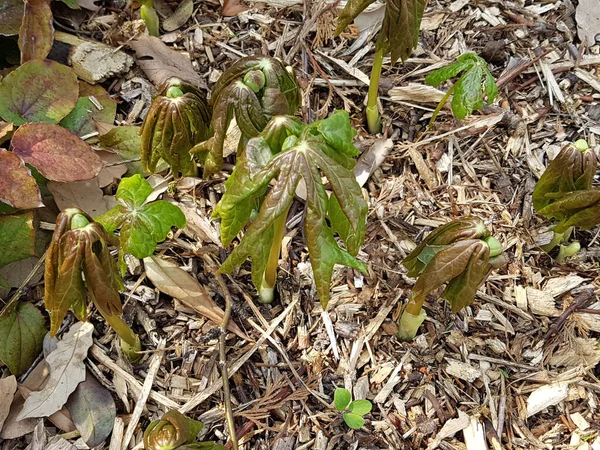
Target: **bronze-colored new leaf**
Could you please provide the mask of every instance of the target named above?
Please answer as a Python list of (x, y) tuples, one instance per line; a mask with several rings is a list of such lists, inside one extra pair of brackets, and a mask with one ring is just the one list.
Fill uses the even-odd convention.
[(160, 420), (152, 421), (145, 431), (143, 436), (144, 448), (147, 450), (176, 450), (187, 444), (195, 442), (196, 435), (202, 430), (203, 426), (201, 422), (191, 419), (180, 413), (176, 410), (170, 410), (162, 416)]
[(600, 190), (594, 189), (574, 191), (566, 194), (558, 194), (553, 197), (553, 202), (547, 206), (537, 211), (546, 217), (561, 220), (554, 229), (555, 232), (562, 233), (572, 227), (577, 227), (586, 230), (600, 224)]
[(141, 160), (144, 171), (153, 174), (161, 158), (169, 164), (175, 177), (196, 175), (196, 164), (189, 152), (195, 145), (207, 139), (209, 134), (210, 112), (201, 92), (195, 87), (176, 78), (170, 78), (159, 88), (159, 94), (155, 97), (142, 125), (140, 132), (141, 136)]
[(214, 134), (210, 140), (197, 146), (192, 152), (202, 154), (205, 177), (220, 170), (223, 163), (223, 146), (229, 125), (234, 115), (241, 133), (240, 150), (250, 138), (255, 137), (262, 131), (273, 116), (280, 115), (294, 114), (300, 105), (300, 92), (292, 68), (286, 68), (280, 60), (267, 57), (246, 57), (237, 61), (223, 73), (213, 88), (210, 104), (214, 109), (211, 124)]

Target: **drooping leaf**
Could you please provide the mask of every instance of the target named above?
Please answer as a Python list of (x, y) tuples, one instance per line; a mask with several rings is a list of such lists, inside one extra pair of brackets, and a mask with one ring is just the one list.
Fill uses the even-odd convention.
[(18, 417), (18, 420), (34, 417), (46, 417), (61, 409), (80, 382), (86, 379), (86, 368), (83, 361), (86, 357), (89, 349), (93, 343), (92, 336), (94, 326), (87, 322), (80, 322), (73, 325), (69, 331), (58, 343), (56, 348), (46, 359), (50, 369), (50, 376), (46, 385), (41, 391), (31, 393), (26, 400), (22, 410)]
[(18, 35), (22, 21), (24, 9), (24, 2), (21, 0), (0, 0), (0, 35)]
[(47, 331), (44, 318), (39, 310), (33, 305), (29, 303), (20, 303), (16, 308), (0, 316), (0, 358), (8, 367), (13, 375), (19, 376), (26, 372), (42, 350), (42, 344), (44, 336)]
[(52, 12), (50, 6), (50, 0), (27, 0), (25, 3), (25, 9), (21, 26), (19, 32), (19, 38), (18, 42), (21, 53), (21, 64), (31, 60), (44, 60), (48, 55), (52, 47), (54, 35), (53, 18)]
[(347, 389), (343, 388), (337, 388), (334, 392), (334, 405), (337, 411), (343, 411), (347, 408), (351, 401), (351, 394)]
[(363, 426), (365, 422), (364, 418), (360, 415), (352, 413), (344, 413), (343, 418), (346, 423), (350, 428), (355, 429), (359, 429)]
[(94, 376), (88, 371), (85, 380), (77, 386), (77, 388), (69, 398), (66, 405), (72, 419), (86, 444), (91, 448), (101, 445), (112, 432), (116, 415), (116, 407), (110, 391), (98, 382)]
[(33, 123), (21, 126), (15, 133), (11, 141), (11, 147), (14, 153), (21, 157), (25, 162), (32, 165), (46, 178), (53, 181), (68, 182), (86, 180), (94, 177), (102, 170), (103, 163), (87, 143), (74, 134), (59, 125), (43, 123)]
[(33, 224), (34, 216), (34, 212), (28, 212), (16, 215), (0, 216), (0, 268), (12, 262), (21, 260), (29, 257), (35, 255), (35, 232)]
[(372, 409), (372, 403), (368, 400), (356, 400), (352, 402), (348, 405), (348, 410), (353, 413), (358, 415), (363, 416), (369, 413)]
[(461, 120), (476, 110), (480, 109), (483, 105), (483, 94), (481, 86), (482, 82), (483, 71), (480, 65), (476, 65), (464, 73), (456, 83), (452, 103), (452, 110), (457, 118)]
[(146, 199), (152, 191), (150, 184), (141, 175), (135, 175), (131, 178), (123, 178), (117, 190), (116, 199), (124, 202), (95, 220), (105, 226), (107, 230), (113, 231), (120, 226), (120, 252), (129, 253), (140, 259), (152, 255), (158, 242), (162, 242), (167, 236), (173, 226), (184, 228), (186, 224), (185, 216), (178, 207), (163, 200), (153, 202), (145, 204)]
[[(80, 137), (93, 133), (97, 131), (96, 122), (113, 123), (116, 115), (117, 102), (110, 98), (109, 94), (99, 85), (93, 85), (80, 81), (79, 84), (79, 98), (74, 108), (66, 117), (61, 120), (60, 125), (68, 129)], [(98, 109), (97, 104), (98, 102), (102, 109)], [(95, 104), (90, 97), (96, 100)]]
[(31, 60), (19, 67), (4, 78), (0, 84), (0, 118), (18, 125), (29, 122), (38, 122), (57, 123), (74, 108), (78, 97), (77, 77), (72, 69), (56, 62), (47, 60)]
[[(357, 243), (363, 241), (367, 206), (359, 186), (352, 172), (329, 155), (335, 153), (336, 149), (330, 146), (322, 134), (314, 132), (319, 126), (314, 124), (303, 129), (299, 136), (291, 136), (284, 141), (281, 152), (260, 170), (252, 175), (243, 164), (239, 180), (245, 180), (232, 189), (231, 196), (227, 191), (215, 211), (227, 224), (227, 239), (234, 235), (242, 219), (248, 216), (248, 205), (243, 203), (259, 195), (272, 179), (277, 180), (263, 201), (258, 215), (247, 230), (242, 240), (219, 270), (223, 273), (230, 272), (248, 257), (252, 258), (252, 277), (254, 285), (260, 288), (266, 267), (266, 257), (273, 243), (275, 222), (287, 213), (301, 179), (305, 182), (307, 193), (307, 211), (304, 230), (318, 295), (325, 309), (329, 298), (329, 288), (335, 264), (342, 264), (362, 271), (366, 271), (366, 266), (341, 249), (333, 237), (334, 229), (341, 230), (340, 234), (343, 239), (347, 237), (351, 239), (349, 248), (356, 251)], [(268, 152), (266, 144), (252, 140), (246, 146), (247, 160), (260, 163)], [(329, 215), (329, 199), (322, 182), (319, 168), (327, 177), (340, 210), (335, 215)], [(342, 214), (347, 218), (343, 226), (330, 226), (326, 220), (333, 221)], [(268, 136), (262, 135), (255, 139), (268, 142)], [(237, 205), (241, 205), (240, 216), (236, 217)], [(287, 142), (291, 142), (291, 147), (285, 148)], [(344, 228), (351, 227), (352, 233)], [(345, 120), (350, 121), (346, 113)]]
[(13, 153), (0, 148), (0, 200), (17, 209), (30, 209), (42, 207), (44, 206), (41, 200), (41, 195), (38, 187), (30, 171), (25, 165), (22, 159)]
[(405, 61), (411, 55), (413, 48), (418, 44), (418, 35), (425, 4), (425, 0), (387, 0), (382, 28), (378, 37), (377, 45), (377, 49), (384, 49), (384, 52), (391, 53), (392, 64), (399, 59)]
[(586, 230), (600, 224), (600, 190), (596, 189), (582, 190), (567, 193), (560, 193), (556, 195), (557, 199), (547, 206), (538, 211), (547, 218), (555, 218), (561, 221), (554, 229), (557, 233), (561, 233), (572, 227), (577, 227)]

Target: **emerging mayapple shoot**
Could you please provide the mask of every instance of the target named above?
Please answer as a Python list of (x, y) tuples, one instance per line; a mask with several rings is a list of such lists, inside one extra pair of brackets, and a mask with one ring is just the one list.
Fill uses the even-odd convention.
[(291, 114), (296, 112), (301, 102), (300, 93), (293, 70), (277, 59), (268, 57), (245, 57), (236, 62), (223, 73), (215, 85), (211, 94), (210, 105), (214, 108), (211, 124), (214, 134), (212, 138), (193, 149), (191, 153), (201, 153), (204, 165), (204, 175), (208, 176), (221, 170), (223, 162), (223, 146), (229, 125), (234, 115), (242, 135), (239, 145), (240, 150), (249, 139), (256, 136), (262, 131), (273, 116)]
[(408, 302), (400, 318), (398, 335), (401, 339), (409, 341), (413, 339), (426, 316), (422, 306), (427, 296), (447, 282), (446, 288), (440, 296), (449, 301), (454, 314), (473, 301), (477, 290), (492, 269), (500, 267), (507, 262), (499, 241), (491, 236), (485, 225), (479, 218), (467, 217), (449, 222), (439, 227), (431, 233), (404, 259), (403, 264), (408, 270), (408, 276), (418, 278), (413, 288)]
[(155, 420), (150, 423), (144, 432), (143, 438), (144, 450), (226, 450), (226, 447), (212, 442), (196, 442), (196, 437), (203, 427), (202, 422), (189, 418), (175, 410), (170, 410), (162, 416), (161, 420)]
[(153, 0), (140, 0), (139, 3), (141, 3), (140, 11), (141, 19), (145, 22), (149, 35), (157, 37), (160, 35), (159, 26), (159, 18), (157, 13), (153, 6)]
[(108, 249), (110, 237), (101, 225), (94, 222), (89, 215), (77, 208), (69, 208), (58, 215), (51, 243), (45, 261), (45, 306), (49, 310), (51, 324), (50, 333), (53, 337), (58, 330), (68, 310), (71, 309), (79, 320), (85, 321), (87, 317), (87, 294), (107, 322), (121, 338), (122, 349), (127, 356), (134, 360), (139, 358), (140, 342), (138, 337), (121, 318), (122, 308), (119, 291), (123, 289), (123, 283), (119, 275), (115, 262)]
[[(213, 217), (222, 219), (221, 236), (224, 245), (228, 245), (249, 220), (253, 209), (259, 209), (258, 214), (246, 231), (243, 238), (218, 271), (228, 273), (250, 256), (252, 260), (252, 278), (263, 302), (269, 302), (273, 299), (277, 268), (287, 215), (301, 181), (306, 185), (306, 215), (304, 223), (304, 234), (314, 275), (317, 293), (324, 309), (327, 305), (334, 264), (341, 264), (366, 272), (366, 265), (354, 258), (364, 238), (368, 206), (363, 198), (361, 189), (351, 170), (355, 163), (354, 158), (358, 153), (352, 142), (355, 134), (346, 112), (338, 111), (326, 119), (305, 125), (297, 119), (289, 116), (273, 118), (262, 133), (249, 141), (243, 153), (239, 156), (236, 168), (227, 182), (225, 193), (213, 212)], [(326, 177), (333, 192), (329, 197), (322, 181), (322, 173)], [(334, 232), (339, 235), (347, 250), (340, 248), (334, 237)]]
[(578, 251), (578, 244), (564, 245), (568, 240), (574, 227), (588, 229), (600, 222), (600, 214), (598, 206), (598, 191), (592, 189), (592, 182), (598, 166), (596, 155), (588, 146), (586, 140), (580, 140), (572, 144), (567, 144), (550, 163), (534, 188), (533, 197), (533, 204), (535, 211), (549, 219), (554, 219), (558, 221), (554, 228), (554, 237), (549, 244), (542, 246), (543, 251), (549, 252), (560, 243), (560, 250), (557, 260), (562, 261), (566, 256), (570, 256)]
[(195, 87), (176, 78), (170, 78), (160, 87), (159, 92), (154, 98), (151, 106), (144, 120), (140, 131), (141, 137), (141, 160), (144, 171), (153, 174), (161, 158), (170, 165), (173, 174), (177, 179), (181, 174), (185, 176), (195, 176), (197, 172), (196, 164), (189, 152), (192, 147), (208, 138), (209, 132), (210, 112), (201, 92)]

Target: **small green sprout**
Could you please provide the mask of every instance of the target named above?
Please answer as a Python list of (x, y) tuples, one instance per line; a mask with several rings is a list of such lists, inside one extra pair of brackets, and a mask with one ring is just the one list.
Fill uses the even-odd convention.
[(459, 56), (455, 62), (451, 64), (434, 71), (426, 77), (425, 82), (433, 87), (452, 78), (459, 76), (459, 80), (452, 85), (435, 110), (430, 121), (430, 126), (434, 123), (440, 111), (450, 96), (454, 93), (451, 105), (452, 110), (456, 118), (462, 120), (483, 106), (483, 94), (485, 90), (488, 105), (494, 102), (498, 95), (498, 88), (485, 60), (473, 53), (466, 53)]
[(350, 428), (355, 429), (360, 429), (365, 423), (363, 416), (369, 413), (372, 408), (372, 403), (368, 400), (357, 400), (351, 401), (351, 394), (346, 388), (336, 388), (334, 395), (334, 405), (336, 410), (343, 413), (343, 419)]
[(143, 21), (145, 22), (149, 35), (156, 37), (160, 36), (159, 27), (159, 18), (157, 13), (153, 6), (153, 0), (141, 0), (140, 3), (141, 3), (140, 14)]

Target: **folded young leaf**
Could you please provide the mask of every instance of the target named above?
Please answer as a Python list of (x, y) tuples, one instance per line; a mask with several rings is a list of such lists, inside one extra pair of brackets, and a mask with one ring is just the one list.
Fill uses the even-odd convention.
[(554, 231), (558, 233), (562, 233), (571, 227), (577, 227), (586, 230), (600, 224), (600, 190), (594, 189), (570, 192), (562, 195), (552, 203), (538, 211), (538, 212), (546, 217), (560, 219), (560, 223), (556, 225)]
[(418, 35), (425, 5), (425, 0), (387, 0), (384, 18), (382, 28), (377, 40), (377, 49), (384, 49), (385, 53), (391, 52), (392, 65), (399, 59), (406, 61), (418, 43)]

